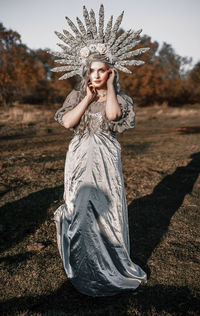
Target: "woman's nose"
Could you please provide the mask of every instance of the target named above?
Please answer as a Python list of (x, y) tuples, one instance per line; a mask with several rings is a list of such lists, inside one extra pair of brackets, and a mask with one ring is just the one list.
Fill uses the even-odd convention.
[(99, 73), (97, 71), (95, 74), (95, 79), (98, 78), (99, 78)]

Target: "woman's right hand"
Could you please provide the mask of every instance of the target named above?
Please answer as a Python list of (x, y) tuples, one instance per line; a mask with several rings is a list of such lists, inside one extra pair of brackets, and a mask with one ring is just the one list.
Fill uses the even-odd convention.
[(87, 86), (87, 97), (89, 98), (90, 102), (94, 100), (97, 94), (97, 91), (90, 81), (88, 81)]

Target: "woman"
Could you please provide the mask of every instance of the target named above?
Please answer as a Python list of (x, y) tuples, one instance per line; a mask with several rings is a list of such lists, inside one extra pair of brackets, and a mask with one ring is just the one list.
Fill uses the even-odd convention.
[(78, 88), (73, 90), (67, 97), (62, 107), (55, 113), (55, 118), (61, 125), (74, 131), (74, 135), (69, 145), (66, 157), (64, 175), (64, 202), (54, 213), (54, 219), (56, 224), (58, 248), (68, 278), (78, 291), (89, 296), (107, 296), (114, 295), (124, 290), (135, 290), (142, 281), (146, 282), (147, 278), (146, 273), (136, 264), (131, 261), (130, 254), (128, 215), (121, 161), (121, 147), (115, 135), (115, 131), (121, 133), (129, 128), (133, 128), (135, 123), (135, 112), (132, 99), (121, 91), (118, 81), (118, 73), (112, 61), (108, 61), (107, 56), (96, 51), (87, 56), (82, 66), (82, 76)]

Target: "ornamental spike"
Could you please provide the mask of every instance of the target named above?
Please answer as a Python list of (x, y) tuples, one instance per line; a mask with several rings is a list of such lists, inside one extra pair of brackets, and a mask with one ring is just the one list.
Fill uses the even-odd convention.
[(69, 26), (70, 26), (72, 30), (76, 35), (77, 38), (80, 39), (82, 38), (82, 36), (78, 29), (77, 28), (71, 20), (66, 16), (67, 17), (65, 17), (67, 21)]
[(144, 61), (140, 60), (136, 60), (132, 59), (134, 60), (129, 60), (119, 61), (118, 63), (123, 66), (138, 66), (145, 63)]
[(111, 32), (110, 38), (108, 42), (108, 46), (109, 44), (111, 47), (114, 42), (116, 38), (117, 32), (121, 23), (124, 13), (124, 11), (122, 11), (122, 12), (118, 17), (115, 23)]
[(76, 69), (72, 71), (65, 74), (58, 79), (61, 80), (67, 79), (76, 75), (80, 73), (79, 69)]
[(72, 51), (70, 47), (69, 49), (69, 47), (64, 45), (60, 43), (57, 43), (57, 45), (63, 49), (65, 53), (68, 53), (66, 54), (72, 55)]
[(115, 63), (115, 68), (116, 68), (122, 71), (122, 72), (129, 73), (131, 74), (132, 72), (128, 69), (127, 68), (122, 66), (118, 63)]
[(71, 46), (70, 43), (71, 43), (70, 40), (67, 39), (62, 33), (55, 31), (55, 33), (58, 37), (60, 39), (65, 43), (70, 46)]
[(72, 59), (68, 59), (66, 58), (64, 59), (55, 60), (53, 61), (60, 64), (64, 64), (73, 65), (79, 66), (79, 64), (76, 60)]
[(68, 38), (69, 42), (71, 47), (75, 46), (79, 43), (78, 42), (68, 31), (64, 29), (63, 32)]
[(112, 52), (114, 52), (119, 48), (117, 48), (126, 38), (127, 37), (130, 35), (131, 29), (130, 29), (127, 31), (122, 33), (116, 40), (114, 44), (113, 46), (112, 44)]
[(87, 37), (87, 33), (85, 28), (81, 20), (77, 17), (76, 17), (78, 25), (83, 37), (85, 37), (83, 38)]
[(113, 17), (114, 16), (111, 16), (108, 22), (106, 27), (104, 39), (104, 44), (106, 41), (107, 43), (110, 37), (112, 27)]
[(139, 43), (141, 42), (141, 40), (137, 40), (139, 41), (136, 41), (128, 45), (127, 46), (120, 49), (119, 50), (115, 55), (115, 56), (119, 57), (118, 56), (122, 55), (122, 54), (127, 52), (133, 48)]
[(47, 53), (52, 55), (56, 57), (64, 58), (68, 57), (66, 56), (68, 55), (62, 52), (55, 52), (48, 50), (46, 50)]
[(96, 21), (95, 14), (92, 8), (90, 11), (90, 18), (92, 30), (93, 35), (94, 39), (97, 39), (97, 30)]
[(101, 39), (102, 41), (104, 34), (103, 35), (104, 28), (104, 7), (102, 3), (99, 10), (99, 26), (98, 31), (99, 39)]
[(122, 44), (118, 47), (122, 48), (125, 47), (129, 44), (136, 38), (137, 38), (142, 31), (142, 29), (139, 29), (139, 30), (130, 34), (123, 43), (120, 43)]
[(87, 37), (88, 39), (92, 39), (93, 38), (92, 33), (91, 27), (91, 23), (90, 21), (88, 12), (84, 4), (83, 9), (83, 14), (85, 21), (87, 32)]
[(60, 72), (65, 71), (74, 70), (74, 66), (72, 65), (73, 66), (69, 65), (71, 66), (66, 66), (56, 67), (52, 68), (51, 71), (56, 72)]
[(136, 56), (141, 54), (144, 53), (150, 49), (150, 47), (145, 47), (147, 48), (140, 48), (129, 52), (121, 55), (121, 56), (118, 57), (119, 60), (124, 60), (133, 56)]

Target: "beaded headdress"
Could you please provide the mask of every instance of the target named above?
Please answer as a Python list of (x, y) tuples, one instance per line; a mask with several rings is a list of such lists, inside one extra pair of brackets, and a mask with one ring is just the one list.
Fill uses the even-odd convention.
[(83, 15), (85, 22), (85, 27), (80, 19), (76, 17), (79, 29), (74, 24), (68, 17), (66, 17), (68, 24), (75, 35), (73, 35), (65, 29), (63, 31), (64, 35), (59, 32), (55, 31), (55, 33), (66, 45), (58, 43), (57, 45), (63, 49), (63, 52), (55, 52), (49, 51), (47, 52), (59, 58), (54, 62), (65, 65), (58, 67), (52, 68), (51, 71), (56, 72), (67, 72), (58, 79), (60, 80), (65, 79), (78, 75), (82, 76), (83, 67), (86, 63), (87, 58), (94, 53), (98, 53), (104, 56), (106, 61), (113, 65), (113, 67), (127, 73), (132, 73), (126, 66), (138, 66), (143, 64), (146, 62), (136, 59), (130, 59), (131, 57), (139, 55), (149, 50), (149, 47), (132, 50), (141, 40), (138, 39), (142, 29), (134, 32), (130, 29), (117, 37), (117, 33), (123, 17), (124, 11), (117, 18), (115, 23), (112, 28), (113, 16), (111, 16), (104, 31), (104, 7), (101, 3), (99, 11), (99, 15), (98, 28), (93, 8), (88, 12), (85, 6), (83, 6)]

